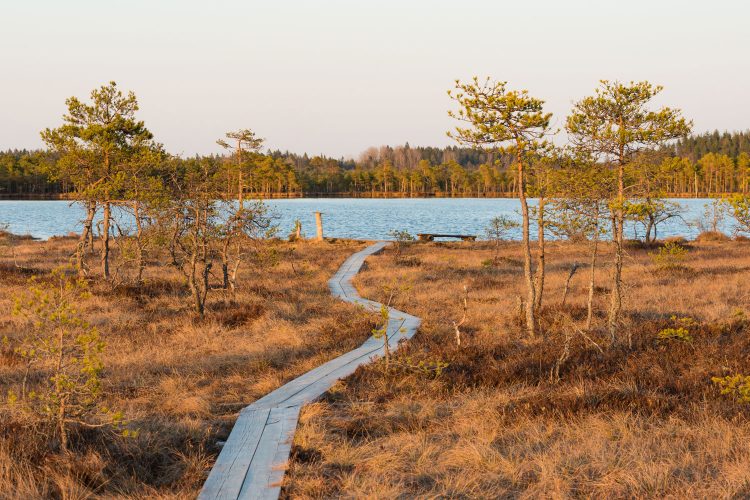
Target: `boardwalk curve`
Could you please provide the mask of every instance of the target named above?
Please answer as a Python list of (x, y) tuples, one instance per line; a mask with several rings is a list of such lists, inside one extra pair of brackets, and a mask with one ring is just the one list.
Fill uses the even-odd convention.
[[(202, 500), (217, 499), (278, 499), (301, 407), (305, 404), (314, 401), (327, 391), (336, 381), (351, 374), (360, 366), (382, 355), (384, 340), (371, 337), (359, 347), (304, 374), (256, 401), (242, 410), (198, 498)], [(350, 256), (328, 282), (332, 294), (342, 300), (360, 305), (371, 310), (380, 310), (381, 303), (361, 298), (350, 281), (361, 268), (366, 258), (382, 250), (389, 243), (378, 242)], [(387, 332), (390, 349), (396, 348), (400, 339), (413, 337), (420, 323), (419, 318), (391, 308)]]

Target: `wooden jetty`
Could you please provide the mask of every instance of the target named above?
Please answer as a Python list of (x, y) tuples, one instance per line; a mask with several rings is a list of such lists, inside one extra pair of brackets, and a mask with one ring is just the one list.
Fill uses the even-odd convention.
[[(363, 345), (304, 374), (258, 400), (242, 410), (198, 498), (202, 500), (217, 499), (278, 499), (300, 410), (304, 404), (314, 401), (327, 391), (336, 381), (353, 373), (361, 365), (383, 355), (384, 339), (371, 337)], [(328, 282), (331, 293), (342, 300), (360, 305), (374, 311), (380, 310), (381, 303), (361, 298), (350, 281), (361, 268), (366, 258), (382, 250), (388, 243), (378, 242), (350, 256)], [(395, 349), (401, 339), (412, 338), (420, 323), (419, 318), (391, 308), (387, 332), (389, 348)]]

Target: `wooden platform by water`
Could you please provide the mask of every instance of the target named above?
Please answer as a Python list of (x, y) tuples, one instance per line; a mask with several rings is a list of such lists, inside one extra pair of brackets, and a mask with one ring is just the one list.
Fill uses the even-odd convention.
[(423, 233), (422, 233), (418, 233), (417, 236), (419, 241), (432, 241), (436, 238), (449, 238), (460, 239), (463, 241), (475, 241), (477, 237), (474, 235), (450, 234)]

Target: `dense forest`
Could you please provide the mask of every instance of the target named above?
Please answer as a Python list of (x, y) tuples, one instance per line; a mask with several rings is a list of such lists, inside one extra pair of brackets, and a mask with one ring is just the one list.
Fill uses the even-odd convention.
[(709, 153), (725, 155), (735, 159), (742, 153), (750, 153), (750, 130), (742, 132), (735, 132), (731, 133), (727, 132), (720, 133), (719, 131), (689, 136), (683, 139), (679, 139), (671, 149), (678, 155), (687, 157), (692, 161), (697, 161), (702, 157)]
[[(433, 147), (411, 146), (407, 143), (402, 146), (369, 147), (355, 159), (339, 159), (278, 151), (268, 151), (254, 156), (247, 185), (249, 193), (258, 196), (302, 197), (309, 196), (513, 196), (515, 191), (514, 172), (507, 170), (511, 159), (502, 157), (494, 158), (482, 151), (465, 147)], [(649, 168), (640, 170), (640, 175), (648, 175), (665, 195), (696, 196), (735, 192), (747, 193), (750, 182), (750, 131), (728, 133), (715, 131), (681, 139), (651, 155)], [(63, 180), (56, 180), (52, 175), (57, 158), (54, 153), (42, 150), (10, 150), (0, 153), (0, 197), (39, 197), (65, 195), (72, 192), (72, 187)], [(221, 156), (208, 156), (219, 161)]]

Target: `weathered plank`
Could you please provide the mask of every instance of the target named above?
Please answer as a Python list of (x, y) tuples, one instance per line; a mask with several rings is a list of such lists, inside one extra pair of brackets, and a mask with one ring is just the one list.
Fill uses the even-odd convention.
[(210, 498), (225, 499), (238, 498), (248, 470), (252, 462), (270, 413), (270, 409), (247, 407), (240, 414), (204, 486), (199, 498)]
[(258, 446), (239, 493), (238, 498), (245, 499), (261, 499), (278, 498), (285, 467), (291, 449), (291, 445), (299, 414), (300, 406), (294, 406), (288, 407), (280, 406), (271, 409)]
[[(278, 498), (301, 406), (317, 399), (323, 394), (338, 380), (351, 374), (360, 366), (382, 355), (384, 350), (384, 340), (371, 337), (359, 347), (304, 374), (258, 400), (242, 410), (200, 494), (198, 499), (274, 499)], [(388, 243), (378, 242), (349, 257), (329, 281), (331, 293), (342, 300), (356, 304), (371, 310), (380, 310), (381, 303), (361, 298), (350, 281), (361, 268), (366, 258), (382, 250)], [(407, 339), (415, 334), (421, 319), (389, 307), (390, 319), (386, 329), (389, 347), (394, 350), (402, 339)]]

